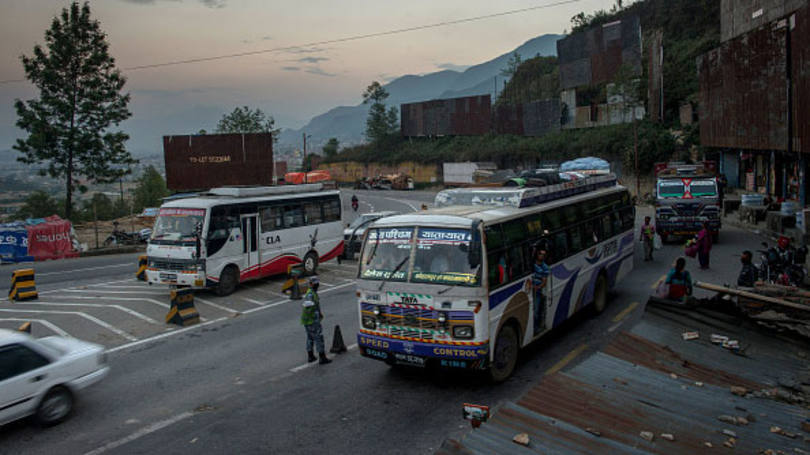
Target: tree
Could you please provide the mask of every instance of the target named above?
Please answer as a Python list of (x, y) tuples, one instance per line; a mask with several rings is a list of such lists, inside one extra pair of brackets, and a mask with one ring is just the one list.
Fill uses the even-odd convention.
[(507, 63), (507, 67), (501, 70), (501, 75), (505, 77), (510, 78), (516, 73), (518, 68), (522, 64), (522, 59), (520, 55), (516, 51), (510, 57)]
[(41, 218), (60, 213), (58, 202), (52, 198), (49, 194), (43, 191), (35, 191), (26, 198), (24, 204), (16, 214), (20, 218)]
[(26, 101), (14, 100), (18, 118), (16, 125), (28, 133), (28, 138), (18, 140), (13, 148), (21, 153), (18, 161), (28, 164), (48, 163), (47, 168), (40, 171), (40, 175), (65, 179), (66, 191), (64, 216), (69, 219), (72, 214), (73, 192), (87, 189), (78, 183), (80, 175), (94, 183), (110, 183), (131, 172), (131, 166), (137, 162), (125, 149), (124, 142), (130, 137), (123, 132), (109, 130), (132, 115), (127, 106), (131, 96), (121, 93), (126, 80), (115, 66), (115, 60), (108, 54), (109, 45), (98, 21), (91, 19), (89, 4), (74, 1), (69, 8), (63, 8), (61, 15), (53, 19), (51, 26), (45, 33), (45, 48), (35, 45), (32, 56), (21, 56), (26, 78), (32, 82), (39, 91), (39, 98)]
[(95, 193), (90, 200), (85, 200), (82, 205), (83, 219), (89, 221), (96, 219), (103, 221), (110, 220), (116, 218), (115, 204), (112, 199), (103, 193)]
[(169, 195), (169, 192), (166, 186), (166, 182), (161, 175), (151, 164), (138, 179), (134, 194), (133, 207), (134, 211), (141, 212), (144, 208), (151, 207), (158, 207), (161, 203), (161, 199)]
[(397, 133), (398, 127), (398, 114), (395, 108), (390, 108), (387, 112), (384, 102), (389, 96), (388, 92), (375, 80), (371, 85), (368, 86), (362, 95), (363, 99), (363, 104), (371, 104), (366, 123), (366, 130), (365, 134), (368, 140), (374, 144), (378, 145), (384, 142)]
[(259, 109), (252, 110), (247, 106), (237, 107), (229, 114), (225, 114), (219, 121), (216, 127), (215, 133), (271, 133), (273, 136), (273, 141), (277, 143), (280, 129), (274, 129), (275, 122), (273, 117), (267, 115)]
[(335, 156), (338, 153), (339, 143), (338, 139), (333, 137), (334, 138), (330, 138), (326, 145), (322, 149), (324, 154), (327, 158)]

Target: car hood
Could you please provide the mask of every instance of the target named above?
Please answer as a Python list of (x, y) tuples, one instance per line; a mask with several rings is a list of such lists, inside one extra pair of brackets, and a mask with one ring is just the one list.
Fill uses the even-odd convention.
[(104, 347), (100, 345), (79, 340), (74, 338), (55, 336), (50, 336), (36, 340), (49, 348), (53, 349), (63, 354), (72, 354), (87, 351), (103, 351)]

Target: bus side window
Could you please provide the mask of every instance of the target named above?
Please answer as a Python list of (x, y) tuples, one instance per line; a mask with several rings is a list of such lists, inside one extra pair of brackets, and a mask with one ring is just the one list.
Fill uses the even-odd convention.
[(569, 235), (571, 252), (575, 254), (579, 252), (583, 249), (581, 235), (581, 226), (574, 226), (567, 231)]
[(634, 226), (634, 210), (632, 206), (630, 207), (625, 207), (621, 212), (623, 230), (632, 230)]
[(288, 228), (304, 226), (303, 207), (299, 204), (294, 205), (288, 205), (284, 207), (284, 226)]
[(321, 224), (323, 220), (322, 221), (321, 206), (315, 201), (306, 201), (304, 205), (305, 223), (306, 225)]
[(507, 261), (508, 281), (511, 281), (525, 275), (528, 271), (525, 260), (524, 249), (525, 244), (521, 244), (510, 246), (507, 252)]
[(616, 211), (612, 213), (611, 214), (611, 221), (613, 229), (614, 235), (618, 235), (622, 230), (622, 223), (621, 216), (619, 212), (620, 211)]
[(336, 198), (332, 199), (323, 199), (319, 201), (322, 205), (323, 209), (323, 222), (332, 222), (341, 220), (340, 204), (340, 200)]
[(261, 224), (262, 232), (269, 232), (283, 227), (281, 207), (277, 206), (265, 207), (261, 209)]
[(603, 235), (605, 239), (613, 236), (617, 234), (617, 232), (614, 232), (610, 213), (602, 216), (601, 220), (602, 228)]
[(551, 261), (557, 261), (562, 260), (568, 256), (567, 236), (565, 231), (561, 231), (556, 233), (552, 237), (552, 242), (551, 249), (552, 247)]
[(501, 229), (501, 225), (486, 226), (484, 233), (487, 250), (491, 251), (497, 249), (501, 248), (504, 244), (503, 235)]
[(488, 255), (489, 275), (489, 282), (490, 288), (494, 289), (504, 283), (508, 278), (507, 266), (506, 262), (505, 253), (502, 249), (501, 251), (490, 252)]

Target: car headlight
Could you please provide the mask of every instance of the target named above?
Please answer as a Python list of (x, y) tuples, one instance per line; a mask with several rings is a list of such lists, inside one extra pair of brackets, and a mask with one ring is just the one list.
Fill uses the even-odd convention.
[(472, 326), (462, 325), (464, 326), (457, 326), (453, 327), (453, 337), (461, 339), (472, 339), (474, 335), (474, 331)]
[(371, 329), (376, 329), (376, 323), (373, 317), (369, 316), (363, 316), (362, 320), (362, 324), (364, 328)]

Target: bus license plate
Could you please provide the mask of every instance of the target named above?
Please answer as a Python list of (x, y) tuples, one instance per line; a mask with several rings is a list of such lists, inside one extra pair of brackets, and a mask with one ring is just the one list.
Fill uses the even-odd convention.
[(421, 357), (399, 353), (395, 353), (394, 357), (397, 363), (410, 365), (423, 367), (425, 364), (425, 359)]
[(160, 273), (159, 278), (163, 281), (167, 281), (176, 282), (177, 280), (177, 274), (169, 273)]

